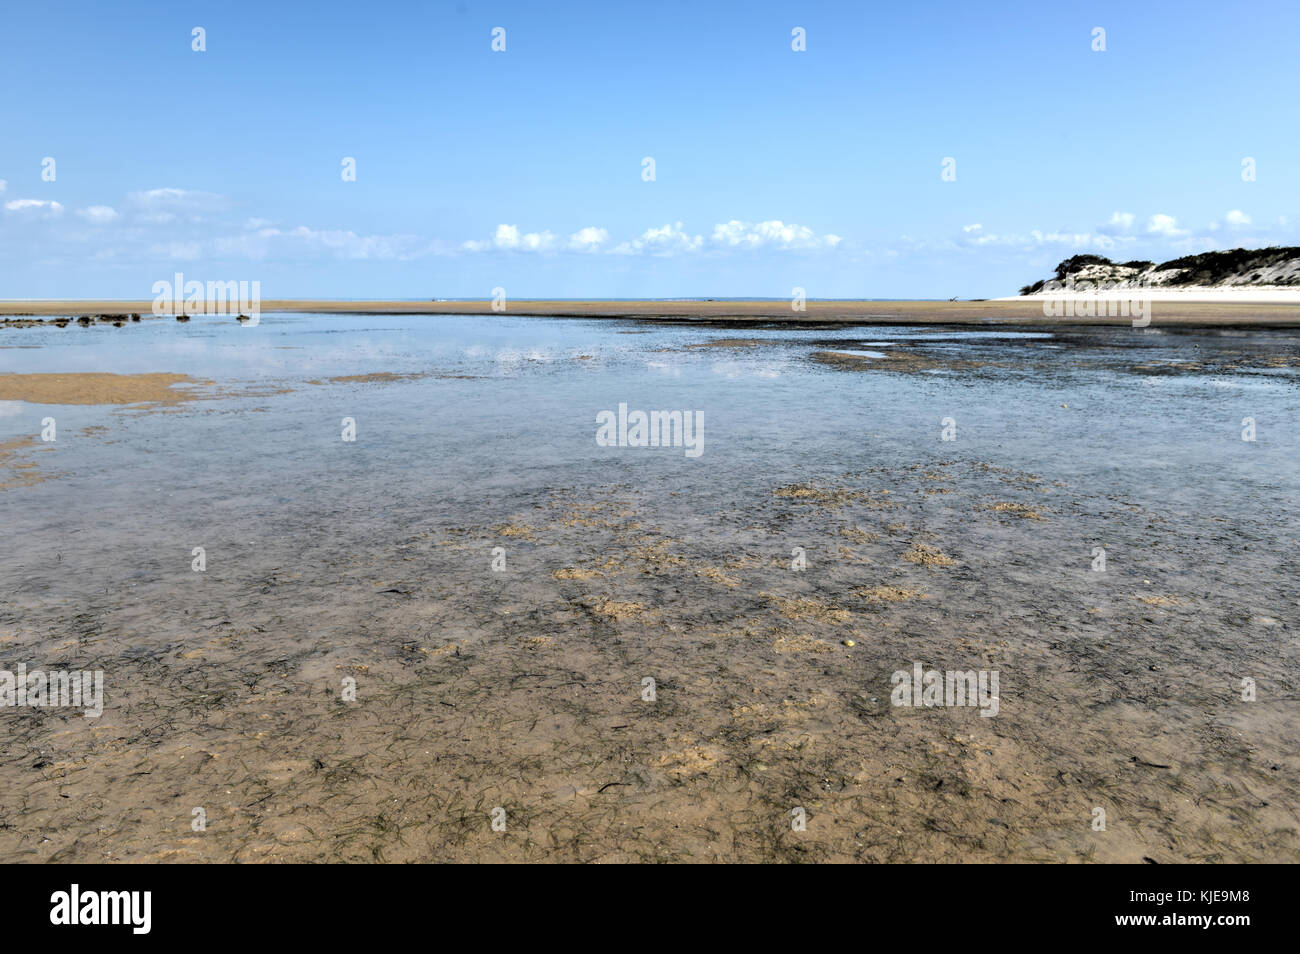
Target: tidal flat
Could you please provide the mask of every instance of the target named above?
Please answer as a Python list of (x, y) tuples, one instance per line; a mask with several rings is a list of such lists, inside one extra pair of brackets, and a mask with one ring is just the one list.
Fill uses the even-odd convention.
[[(252, 327), (228, 319), (0, 328), (0, 670), (103, 672), (103, 715), (36, 705), (1, 707), (0, 860), (11, 862), (447, 861), (1300, 862), (1300, 708), (1298, 701), (1300, 331), (1135, 327), (748, 326), (737, 329), (586, 317), (266, 314)], [(597, 418), (622, 406), (699, 414), (704, 450), (598, 444)], [(998, 673), (998, 707), (894, 705), (895, 674), (914, 668)]]

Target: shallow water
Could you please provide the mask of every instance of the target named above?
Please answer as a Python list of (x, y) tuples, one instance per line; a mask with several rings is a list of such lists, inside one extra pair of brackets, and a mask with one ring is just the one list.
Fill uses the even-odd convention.
[[(1221, 509), (1242, 500), (1228, 488), (1263, 486), (1293, 492), (1300, 472), (1295, 424), (1300, 399), (1295, 365), (1212, 374), (1181, 371), (1176, 363), (1255, 353), (1297, 355), (1300, 339), (1290, 332), (1153, 334), (1108, 328), (1068, 334), (895, 328), (744, 330), (751, 347), (688, 349), (725, 332), (683, 326), (515, 317), (329, 316), (268, 315), (254, 328), (208, 317), (183, 325), (160, 321), (113, 327), (11, 331), (0, 354), (0, 372), (85, 371), (186, 373), (230, 389), (290, 387), (293, 393), (243, 398), (195, 408), (199, 415), (227, 417), (192, 430), (165, 418), (91, 407), (41, 408), (9, 401), (0, 405), (0, 439), (40, 432), (39, 417), (55, 413), (66, 436), (56, 457), (61, 468), (77, 464), (80, 453), (97, 455), (91, 466), (130, 469), (133, 456), (148, 452), (150, 471), (160, 477), (219, 473), (233, 458), (269, 476), (310, 480), (328, 473), (342, 416), (356, 417), (367, 462), (420, 469), (432, 487), (443, 481), (455, 488), (489, 462), (492, 475), (530, 473), (536, 465), (568, 465), (575, 476), (596, 462), (631, 473), (676, 474), (700, 487), (752, 471), (781, 472), (797, 457), (799, 473), (913, 460), (934, 451), (977, 457), (996, 454), (1008, 465), (1106, 481), (1117, 489)], [(704, 412), (707, 452), (694, 462), (657, 450), (614, 452), (594, 446), (594, 414), (622, 402), (633, 408), (687, 408)], [(937, 368), (932, 376), (830, 373), (807, 359), (817, 348), (876, 356), (884, 352), (859, 346), (866, 345), (916, 348), (938, 356), (1008, 364), (976, 375)], [(307, 384), (331, 377), (376, 373), (435, 375), (387, 384)], [(71, 440), (70, 430), (112, 422), (114, 442)], [(958, 440), (937, 448), (943, 417), (955, 418)], [(131, 427), (148, 437), (148, 451), (121, 439)], [(1256, 419), (1257, 441), (1240, 440), (1244, 417)], [(238, 413), (267, 407), (265, 419)]]
[[(1296, 860), (1296, 501), (1300, 495), (1300, 338), (1293, 333), (1122, 329), (750, 328), (516, 317), (264, 315), (256, 327), (222, 319), (4, 331), (0, 372), (179, 372), (205, 382), (200, 400), (155, 408), (0, 403), (0, 442), (35, 435), (53, 415), (59, 439), (29, 453), (47, 480), (0, 491), (7, 544), (0, 556), (0, 663), (105, 670), (105, 716), (93, 721), (63, 710), (0, 710), (13, 742), (0, 788), (0, 855), (8, 859), (628, 858), (1019, 859)], [(1001, 667), (1002, 713), (889, 707), (889, 673), (920, 660)], [(598, 447), (595, 415), (620, 407), (702, 413), (703, 454), (676, 447)], [(478, 822), (507, 801), (521, 817), (508, 840)], [(953, 566), (908, 563), (918, 543), (953, 557)], [(660, 701), (648, 710), (638, 695), (644, 674), (659, 673)], [(1112, 805), (1112, 840), (1089, 825), (1095, 804)], [(878, 585), (926, 594), (897, 600), (851, 595)], [(191, 804), (224, 821), (203, 834), (190, 831)], [(789, 832), (789, 805), (809, 805), (809, 831)], [(356, 704), (337, 698), (347, 672), (365, 686)], [(858, 353), (860, 364), (828, 366), (814, 354)], [(1259, 701), (1241, 703), (1237, 683), (1257, 678)], [(793, 548), (806, 550), (808, 570), (790, 571)], [(206, 548), (207, 570), (190, 569), (195, 546)], [(1107, 570), (1092, 571), (1095, 546), (1107, 548)], [(343, 418), (355, 420), (356, 441), (341, 440)]]

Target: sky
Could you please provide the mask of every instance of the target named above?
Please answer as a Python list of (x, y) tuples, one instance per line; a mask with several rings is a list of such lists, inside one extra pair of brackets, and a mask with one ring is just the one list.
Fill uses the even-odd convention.
[(6, 4), (0, 34), (0, 298), (150, 298), (157, 280), (260, 281), (262, 298), (489, 298), (498, 286), (511, 298), (788, 297), (799, 287), (810, 298), (969, 298), (1011, 295), (1077, 252), (1158, 261), (1206, 249), (1300, 244), (1300, 134), (1294, 95), (1300, 87), (1300, 5), (1291, 0), (1252, 2), (841, 2), (369, 2), (55, 2)]

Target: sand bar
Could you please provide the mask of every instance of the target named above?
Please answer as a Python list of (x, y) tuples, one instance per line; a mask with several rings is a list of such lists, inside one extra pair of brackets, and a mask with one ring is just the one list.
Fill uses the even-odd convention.
[[(794, 312), (789, 299), (732, 301), (716, 300), (510, 300), (505, 314), (536, 316), (609, 318), (730, 323), (758, 322), (895, 325), (933, 324), (1100, 325), (1132, 325), (1127, 317), (1073, 317), (1067, 320), (1045, 316), (1042, 298), (978, 301), (807, 301), (806, 311)], [(1300, 327), (1300, 303), (1181, 299), (1153, 304), (1152, 325), (1259, 327)], [(260, 313), (403, 314), (494, 314), (490, 300), (425, 301), (284, 299), (262, 301)], [(152, 318), (152, 301), (98, 300), (0, 300), (0, 316), (60, 316), (90, 314), (138, 314)]]
[(43, 373), (39, 374), (0, 374), (0, 400), (21, 401), (37, 404), (65, 405), (134, 404), (170, 404), (193, 399), (194, 393), (173, 386), (181, 383), (194, 384), (199, 383), (185, 374), (159, 373), (127, 374), (97, 373)]

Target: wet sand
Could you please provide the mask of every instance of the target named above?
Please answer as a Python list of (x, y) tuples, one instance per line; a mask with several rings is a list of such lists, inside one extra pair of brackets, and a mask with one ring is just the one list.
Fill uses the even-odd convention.
[[(26, 548), (29, 583), (14, 594), (0, 647), (37, 635), (46, 667), (91, 657), (114, 677), (114, 708), (98, 721), (40, 711), (9, 716), (1, 857), (8, 861), (413, 861), (422, 860), (1215, 861), (1297, 860), (1295, 707), (1277, 681), (1251, 710), (1235, 698), (1237, 675), (1296, 663), (1292, 632), (1253, 603), (1182, 577), (1181, 568), (1205, 551), (1183, 545), (1158, 515), (1022, 474), (934, 459), (921, 468), (853, 475), (827, 487), (858, 495), (846, 500), (743, 495), (727, 510), (664, 518), (631, 488), (538, 494), (534, 505), (494, 526), (472, 523), (411, 532), (397, 514), (375, 518), (361, 540), (333, 540), (312, 527), (277, 519), (275, 535), (211, 568), (201, 588), (166, 578), (155, 549), (139, 544), (114, 554), (122, 569), (57, 561), (51, 547)], [(974, 709), (900, 710), (889, 705), (889, 673), (915, 659), (937, 668), (1001, 670), (1001, 714), (986, 720)], [(1083, 570), (1045, 590), (1037, 566), (1078, 545), (1080, 531), (1122, 552), (1158, 549), (1165, 572), (1096, 586)], [(47, 583), (81, 574), (106, 585), (77, 599), (74, 616), (41, 598)], [(819, 541), (804, 576), (789, 571), (788, 542)], [(504, 575), (468, 571), (504, 543), (512, 566)], [(998, 510), (1008, 497), (1030, 500), (1043, 520)], [(211, 827), (200, 835), (189, 830), (191, 807), (205, 807)], [(1093, 807), (1108, 811), (1108, 838), (1090, 830)], [(508, 810), (507, 833), (493, 832), (488, 817), (497, 805)], [(357, 679), (358, 701), (340, 701), (341, 676)], [(808, 831), (790, 830), (792, 807), (807, 810)], [(170, 623), (140, 630), (141, 606)], [(642, 701), (642, 679), (656, 680), (656, 702)], [(1198, 529), (1221, 537), (1228, 530), (1209, 519)], [(1222, 633), (1229, 618), (1243, 641)]]
[(99, 405), (110, 404), (171, 404), (192, 399), (193, 392), (176, 385), (198, 383), (186, 375), (161, 373), (127, 375), (107, 373), (31, 374), (0, 374), (0, 399), (50, 405), (65, 404)]
[[(587, 406), (560, 393), (573, 373), (609, 374), (619, 395), (636, 385), (600, 339), (570, 349), (588, 362), (510, 362), (497, 392), (483, 370), (426, 358), (426, 374), (357, 365), (350, 375), (309, 366), (253, 397), (226, 380), (212, 399), (141, 417), (110, 409), (101, 430), (37, 459), (51, 479), (0, 490), (0, 506), (21, 542), (0, 559), (0, 664), (105, 670), (108, 701), (99, 720), (61, 709), (0, 709), (7, 740), (0, 794), (0, 859), (7, 861), (920, 861), (1223, 862), (1300, 860), (1300, 742), (1293, 475), (1265, 457), (1189, 499), (1181, 472), (1169, 484), (1135, 471), (1115, 436), (1093, 439), (1088, 425), (1110, 417), (1165, 425), (1209, 400), (1175, 390), (1211, 371), (1222, 380), (1295, 386), (1294, 342), (1201, 339), (1196, 366), (1173, 365), (1119, 342), (1097, 363), (1087, 341), (1012, 339), (987, 346), (807, 339), (798, 344), (791, 391), (766, 375), (783, 339), (718, 339), (684, 332), (669, 346), (648, 342), (645, 360), (684, 359), (682, 398), (710, 408), (708, 469), (626, 453), (572, 460), (562, 436), (510, 432), (551, 399), (590, 446)], [(977, 708), (901, 708), (890, 704), (890, 674), (915, 662), (941, 669), (998, 669), (1000, 713), (985, 719)], [(941, 407), (973, 427), (985, 388), (1033, 388), (1053, 374), (1066, 382), (1014, 421), (1043, 435), (937, 440)], [(720, 417), (744, 395), (754, 413), (800, 424), (748, 456), (746, 433)], [(923, 440), (891, 405), (854, 421), (845, 409), (900, 390), (925, 405)], [(1031, 471), (1022, 448), (1072, 440), (1085, 443)], [(1201, 432), (1206, 460), (1235, 461), (1242, 448)], [(340, 445), (337, 408), (359, 418), (360, 444)], [(385, 413), (405, 423), (412, 429), (366, 442)], [(876, 347), (915, 356), (885, 361), (851, 354)], [(1241, 677), (1258, 679), (1259, 700), (1242, 702)], [(1089, 569), (1094, 545), (1110, 553), (1105, 573)], [(206, 571), (191, 570), (191, 546), (207, 546)], [(698, 376), (715, 372), (728, 390), (705, 391)], [(469, 412), (502, 401), (501, 417), (471, 418)], [(1105, 456), (1114, 470), (1063, 464)], [(807, 831), (792, 829), (792, 809), (806, 811)]]
[(36, 453), (41, 450), (50, 451), (49, 447), (42, 447), (36, 437), (26, 436), (0, 442), (0, 491), (29, 486), (50, 479), (54, 475), (42, 469), (35, 458)]
[[(903, 325), (1000, 323), (1065, 326), (1064, 320), (1045, 316), (1042, 299), (969, 301), (807, 301), (805, 311), (794, 311), (789, 299), (754, 301), (660, 301), (648, 300), (569, 301), (509, 300), (504, 314), (531, 316), (654, 319), (743, 325), (747, 323)], [(1300, 303), (1234, 303), (1179, 300), (1152, 304), (1153, 324), (1200, 327), (1300, 327)], [(494, 310), (491, 301), (361, 301), (268, 299), (261, 303), (261, 313), (484, 315), (503, 314)], [(136, 313), (152, 318), (152, 301), (88, 300), (0, 300), (0, 315), (18, 316), (121, 315)], [(1130, 317), (1070, 318), (1069, 325), (1130, 326)]]

